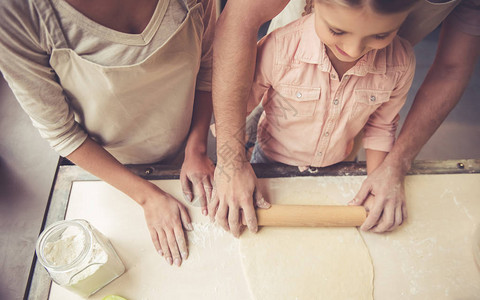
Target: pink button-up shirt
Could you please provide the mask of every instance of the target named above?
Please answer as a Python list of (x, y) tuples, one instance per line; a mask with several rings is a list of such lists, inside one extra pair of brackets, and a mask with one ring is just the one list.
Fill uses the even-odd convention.
[(258, 47), (255, 77), (249, 99), (249, 112), (261, 101), (265, 109), (259, 123), (257, 140), (266, 156), (273, 160), (294, 166), (327, 166), (344, 160), (352, 150), (354, 137), (364, 128), (363, 144), (365, 148), (388, 152), (392, 148), (399, 118), (398, 113), (405, 101), (414, 76), (415, 60), (413, 49), (406, 40), (396, 37), (390, 45), (383, 49), (370, 51), (359, 60), (355, 66), (346, 72), (340, 81), (326, 53), (325, 45), (319, 40), (314, 28), (314, 15), (311, 14), (273, 32), (259, 42)]

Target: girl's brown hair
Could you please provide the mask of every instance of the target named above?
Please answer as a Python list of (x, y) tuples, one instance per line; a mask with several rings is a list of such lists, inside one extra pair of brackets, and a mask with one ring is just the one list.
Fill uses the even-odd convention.
[(314, 1), (323, 1), (327, 3), (333, 3), (349, 7), (359, 8), (365, 5), (369, 5), (375, 12), (382, 14), (387, 14), (401, 12), (405, 11), (409, 9), (419, 1), (417, 0), (306, 0), (306, 4), (302, 16), (312, 13), (313, 9)]

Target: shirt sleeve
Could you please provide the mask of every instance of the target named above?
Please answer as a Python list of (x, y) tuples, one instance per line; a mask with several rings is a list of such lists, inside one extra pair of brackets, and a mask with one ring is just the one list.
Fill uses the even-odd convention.
[(275, 54), (275, 34), (269, 34), (260, 40), (257, 45), (257, 54), (255, 71), (252, 86), (247, 104), (247, 115), (254, 110), (263, 99), (265, 93), (272, 85)]
[(215, 29), (216, 17), (216, 0), (202, 0), (202, 4), (204, 9), (204, 14), (203, 19), (204, 29), (202, 41), (202, 52), (200, 68), (197, 77), (196, 86), (196, 90), (203, 91), (211, 91), (212, 81), (212, 72), (213, 50), (213, 42)]
[(449, 23), (454, 27), (463, 32), (475, 36), (480, 36), (480, 0), (464, 0), (449, 14), (448, 19)]
[(399, 112), (406, 100), (408, 92), (412, 83), (415, 71), (415, 55), (411, 46), (406, 40), (398, 38), (395, 44), (397, 56), (402, 58), (403, 66), (398, 73), (398, 79), (388, 101), (383, 104), (370, 116), (368, 121), (364, 128), (363, 146), (366, 149), (388, 152), (392, 149), (395, 139), (395, 135), (399, 119)]
[(33, 124), (39, 131), (41, 136), (46, 139), (52, 148), (62, 156), (67, 156), (82, 144), (87, 136), (75, 120), (73, 111), (66, 101), (62, 88), (57, 81), (55, 73), (49, 64), (49, 38), (42, 26), (43, 24), (38, 15), (35, 8), (30, 1), (21, 1), (8, 0), (0, 2), (0, 9), (2, 20), (0, 27), (0, 70), (24, 111), (28, 114)]

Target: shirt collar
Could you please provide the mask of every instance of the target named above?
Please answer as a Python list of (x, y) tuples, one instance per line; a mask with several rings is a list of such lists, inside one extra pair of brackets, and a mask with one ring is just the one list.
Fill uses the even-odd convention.
[[(305, 17), (300, 41), (295, 56), (296, 60), (312, 64), (318, 64), (322, 71), (329, 72), (333, 68), (330, 60), (326, 52), (326, 46), (318, 37), (315, 30), (315, 19), (313, 13)], [(351, 74), (359, 76), (364, 76), (368, 73), (379, 74), (386, 74), (386, 52), (383, 48), (382, 50), (374, 50), (370, 51), (361, 58), (353, 68), (349, 70), (346, 74)]]

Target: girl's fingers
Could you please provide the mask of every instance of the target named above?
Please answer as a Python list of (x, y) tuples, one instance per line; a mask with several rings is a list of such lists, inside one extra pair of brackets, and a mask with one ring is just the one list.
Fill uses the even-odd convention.
[(195, 186), (195, 190), (197, 194), (198, 193), (201, 210), (203, 215), (207, 216), (207, 198), (205, 189), (202, 181), (198, 179), (197, 179), (193, 181)]
[[(212, 197), (213, 189), (213, 185), (210, 176), (206, 176), (202, 181), (206, 196), (207, 203), (210, 203)], [(205, 209), (207, 209), (207, 206), (205, 206)]]
[(186, 174), (187, 173), (181, 172), (180, 176), (180, 180), (183, 193), (184, 197), (186, 201), (190, 202), (193, 200), (193, 196), (192, 187), (191, 183)]
[(178, 206), (179, 207), (180, 215), (181, 220), (184, 228), (189, 231), (193, 230), (193, 228), (190, 217), (187, 210), (186, 209), (180, 202)]

